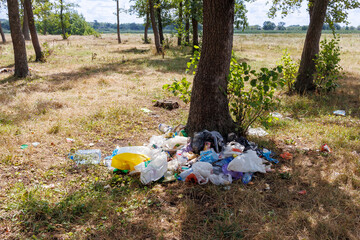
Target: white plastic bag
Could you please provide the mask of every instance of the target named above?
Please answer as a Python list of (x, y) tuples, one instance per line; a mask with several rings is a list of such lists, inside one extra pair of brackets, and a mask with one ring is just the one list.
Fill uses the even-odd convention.
[(141, 154), (145, 155), (149, 157), (151, 157), (152, 153), (152, 151), (149, 147), (143, 146), (131, 146), (127, 147), (116, 147), (116, 148), (113, 153), (113, 156), (119, 154), (124, 153), (128, 153)]
[[(156, 181), (163, 177), (167, 170), (168, 163), (167, 162), (167, 157), (166, 153), (162, 152), (155, 153), (151, 161), (148, 165), (147, 167), (141, 169), (141, 173), (140, 178), (141, 182), (146, 185), (153, 181)], [(134, 168), (137, 169), (137, 166)]]
[(193, 164), (192, 167), (193, 172), (197, 179), (199, 184), (206, 184), (209, 180), (210, 175), (213, 173), (213, 167), (210, 163), (204, 162), (197, 162)]
[(179, 149), (186, 145), (188, 141), (188, 137), (176, 136), (173, 138), (167, 139), (164, 143), (162, 147), (164, 148), (171, 149)]
[(245, 147), (239, 143), (235, 142), (231, 142), (227, 144), (222, 153), (225, 158), (228, 157), (235, 155), (240, 155), (244, 151)]
[(218, 174), (220, 175), (212, 174), (209, 176), (209, 180), (214, 184), (217, 185), (227, 185), (232, 183), (232, 178), (230, 174), (226, 174), (226, 175), (222, 173)]
[(241, 155), (240, 155), (230, 162), (227, 169), (230, 171), (241, 172), (259, 172), (266, 173), (265, 165), (263, 164), (263, 160), (257, 156), (256, 152), (252, 150), (248, 150), (245, 154)]

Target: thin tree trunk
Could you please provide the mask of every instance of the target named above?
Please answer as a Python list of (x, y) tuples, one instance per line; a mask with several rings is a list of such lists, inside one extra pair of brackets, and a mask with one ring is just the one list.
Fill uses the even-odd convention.
[(42, 61), (43, 59), (43, 53), (42, 53), (40, 44), (38, 38), (34, 21), (34, 19), (32, 7), (31, 0), (24, 0), (24, 9), (27, 13), (29, 23), (29, 27), (32, 41), (33, 46), (35, 51), (36, 57), (35, 61)]
[(25, 9), (24, 3), (22, 0), (21, 3), (22, 3), (24, 7), (23, 10), (24, 8), (23, 15), (23, 26), (22, 30), (24, 37), (25, 40), (30, 40), (29, 28), (28, 21), (28, 15), (26, 10)]
[(189, 45), (190, 39), (190, 17), (187, 13), (185, 17), (186, 18), (185, 29), (185, 45)]
[(178, 46), (181, 46), (182, 40), (183, 23), (183, 4), (181, 0), (179, 3), (179, 11), (178, 28)]
[(227, 94), (227, 79), (229, 71), (232, 48), (233, 38), (234, 6), (235, 0), (207, 0), (203, 2), (203, 42), (200, 59), (197, 72), (195, 76), (192, 91), (189, 115), (186, 128), (188, 133), (192, 136), (194, 132), (205, 130), (204, 129), (217, 131), (224, 135), (235, 130), (235, 125), (230, 115), (229, 110)]
[(20, 17), (19, 10), (19, 4), (17, 0), (7, 0), (8, 10), (9, 21), (11, 32), (11, 36), (13, 44), (15, 63), (15, 77), (25, 77), (29, 74), (25, 42), (22, 32), (21, 27)]
[(158, 1), (159, 7), (157, 9), (157, 17), (159, 29), (160, 44), (163, 45), (164, 40), (163, 29), (162, 24), (161, 9), (160, 1)]
[(149, 25), (150, 24), (149, 21), (149, 13), (147, 10), (146, 15), (146, 20), (144, 34), (144, 43), (147, 44), (149, 43), (148, 35), (148, 31)]
[(0, 23), (0, 33), (2, 38), (2, 42), (5, 43), (6, 43), (6, 39), (1, 25), (1, 20)]
[(64, 0), (60, 0), (60, 18), (62, 33), (63, 39), (67, 39), (66, 33), (65, 31), (65, 27), (63, 13), (64, 8), (63, 1)]
[(325, 19), (327, 7), (329, 3), (329, 0), (321, 0), (315, 1), (313, 6), (310, 10), (310, 23), (308, 28), (303, 50), (297, 79), (295, 83), (295, 88), (298, 93), (303, 94), (307, 92), (315, 91), (314, 77), (313, 76), (316, 70), (314, 60), (319, 52), (319, 46), (321, 35), (322, 29)]
[(121, 43), (120, 30), (120, 26), (119, 11), (119, 0), (117, 0), (117, 33), (118, 41), (119, 45)]
[(155, 18), (155, 14), (154, 9), (153, 0), (149, 0), (149, 5), (150, 15), (152, 26), (152, 30), (153, 28), (155, 42), (156, 50), (158, 54), (162, 53), (162, 48), (160, 42), (159, 34), (156, 23)]
[(195, 7), (192, 7), (192, 19), (193, 35), (193, 53), (196, 50), (194, 46), (199, 46), (198, 35), (198, 26), (197, 15), (196, 17), (197, 12)]

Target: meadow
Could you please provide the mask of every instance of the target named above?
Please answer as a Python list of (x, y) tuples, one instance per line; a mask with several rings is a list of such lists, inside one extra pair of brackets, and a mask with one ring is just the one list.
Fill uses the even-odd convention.
[[(272, 173), (257, 175), (250, 186), (235, 181), (229, 188), (209, 184), (202, 186), (179, 182), (142, 185), (138, 178), (125, 175), (115, 175), (102, 165), (88, 166), (76, 166), (67, 157), (70, 151), (76, 149), (101, 149), (103, 158), (111, 154), (115, 146), (144, 145), (151, 136), (160, 134), (157, 128), (160, 122), (171, 125), (186, 124), (189, 106), (161, 89), (163, 85), (186, 76), (189, 81), (193, 76), (185, 73), (186, 64), (191, 56), (191, 48), (175, 46), (176, 40), (168, 36), (171, 46), (163, 56), (156, 55), (153, 44), (143, 44), (139, 34), (122, 34), (122, 44), (118, 44), (115, 34), (105, 34), (100, 38), (89, 36), (71, 36), (67, 41), (58, 36), (39, 36), (44, 50), (50, 53), (45, 63), (33, 62), (34, 54), (31, 42), (27, 42), (27, 46), (31, 76), (21, 80), (13, 78), (11, 73), (0, 73), (0, 239), (294, 239), (360, 239), (360, 34), (341, 35), (341, 63), (343, 75), (335, 92), (302, 96), (289, 95), (282, 89), (277, 94), (281, 100), (276, 109), (284, 118), (273, 121), (264, 137), (248, 137), (252, 141), (279, 154), (286, 150), (294, 155), (293, 160), (280, 160)], [(239, 62), (245, 61), (255, 69), (277, 66), (285, 48), (297, 61), (300, 57), (305, 34), (243, 34), (235, 35), (233, 50)], [(12, 44), (0, 45), (0, 69), (13, 66)], [(180, 102), (180, 108), (170, 111), (153, 106), (155, 100), (170, 99)], [(332, 148), (332, 154), (318, 151), (324, 143)], [(346, 111), (346, 117), (334, 116), (331, 112), (340, 109)], [(151, 113), (143, 112), (140, 108), (149, 108)], [(73, 138), (75, 142), (67, 142), (65, 138)], [(32, 146), (32, 142), (40, 142), (37, 147)], [(29, 147), (20, 149), (25, 143)], [(329, 33), (322, 37), (331, 38)], [(307, 194), (298, 194), (305, 190)]]

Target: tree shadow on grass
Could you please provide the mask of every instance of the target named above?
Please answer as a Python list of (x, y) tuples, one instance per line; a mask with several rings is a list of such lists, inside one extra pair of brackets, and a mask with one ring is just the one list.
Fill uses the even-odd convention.
[(149, 52), (151, 50), (149, 49), (139, 49), (135, 47), (133, 48), (122, 50), (112, 51), (112, 53), (123, 54), (129, 53), (138, 54), (144, 54)]
[(340, 86), (335, 92), (331, 92), (326, 94), (309, 94), (300, 98), (298, 98), (295, 96), (289, 98), (289, 102), (283, 104), (283, 108), (292, 115), (292, 117), (298, 118), (303, 117), (317, 117), (321, 115), (327, 115), (331, 114), (335, 110), (345, 110), (347, 114), (353, 117), (360, 119), (360, 107), (359, 103), (360, 99), (360, 85), (358, 79), (353, 77), (349, 76), (342, 81)]

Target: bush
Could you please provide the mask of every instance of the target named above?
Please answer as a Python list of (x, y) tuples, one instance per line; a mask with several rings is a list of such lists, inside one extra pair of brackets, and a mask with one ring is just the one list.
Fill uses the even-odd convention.
[(281, 60), (281, 64), (283, 68), (283, 77), (288, 88), (288, 91), (291, 92), (294, 90), (294, 84), (296, 80), (299, 64), (293, 61), (290, 55), (287, 50), (286, 48), (283, 52), (283, 54)]
[[(282, 72), (282, 66), (278, 66), (272, 69), (261, 68), (259, 72), (251, 69), (251, 66), (244, 62), (244, 63), (239, 64), (236, 59), (232, 57), (230, 66), (230, 70), (228, 78), (228, 90), (229, 108), (234, 120), (240, 127), (236, 130), (244, 134), (245, 134), (249, 127), (259, 118), (265, 126), (273, 119), (268, 113), (273, 110), (277, 102), (275, 95), (274, 97), (275, 89), (279, 86), (284, 86), (285, 80), (279, 76)], [(163, 89), (170, 91), (176, 96), (179, 95), (182, 100), (186, 103), (190, 102), (191, 91), (190, 86), (191, 84), (185, 77), (179, 82), (175, 80), (172, 84), (164, 84)], [(192, 68), (192, 73), (195, 74), (200, 56), (199, 52), (195, 51), (194, 55), (187, 64), (188, 69), (185, 71), (189, 72)], [(245, 82), (249, 82), (249, 86)]]
[(340, 38), (335, 36), (334, 38), (329, 41), (326, 39), (320, 42), (321, 48), (319, 53), (314, 60), (315, 62), (316, 72), (314, 75), (314, 82), (316, 86), (318, 91), (323, 91), (328, 92), (332, 90), (335, 90), (338, 85), (337, 82), (341, 74), (342, 67), (339, 64), (340, 60), (340, 49), (339, 44)]

